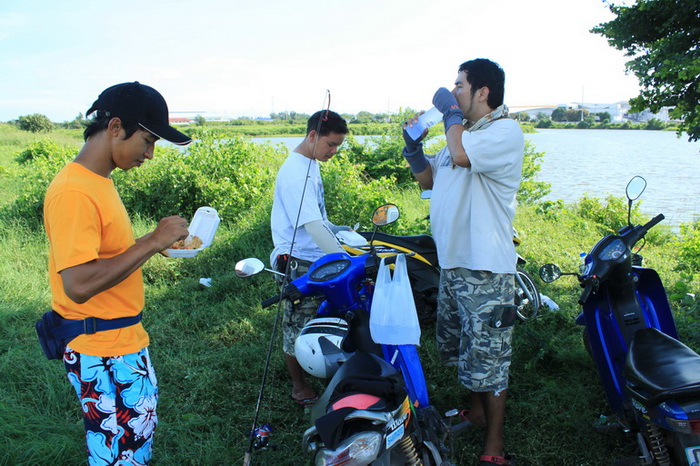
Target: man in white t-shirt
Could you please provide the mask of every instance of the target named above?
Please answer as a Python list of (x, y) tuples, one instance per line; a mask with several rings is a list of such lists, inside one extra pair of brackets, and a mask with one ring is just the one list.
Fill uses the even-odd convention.
[[(279, 170), (276, 181), (271, 220), (271, 226), (274, 248), (270, 258), (271, 265), (280, 271), (289, 273), (293, 279), (306, 273), (312, 262), (329, 253), (344, 251), (334, 235), (337, 231), (350, 228), (336, 226), (328, 221), (325, 206), (323, 185), (318, 162), (325, 162), (334, 156), (349, 130), (345, 120), (336, 113), (326, 109), (316, 113), (308, 119), (306, 137), (290, 154)], [(295, 356), (294, 343), (302, 328), (316, 313), (318, 301), (314, 299), (305, 299), (294, 305), (286, 300), (283, 321), (283, 348), (287, 365), (292, 381), (291, 399), (302, 405), (312, 404), (317, 398), (315, 391), (308, 385), (304, 373)]]
[(512, 236), (517, 192), (520, 184), (524, 151), (524, 139), (518, 123), (508, 117), (508, 109), (503, 103), (505, 75), (502, 69), (491, 60), (475, 59), (460, 65), (454, 89), (439, 88), (432, 101), (443, 114), (447, 146), (436, 155), (425, 157), (421, 141), (427, 131), (417, 140), (412, 140), (404, 130), (406, 145), (403, 153), (420, 185), (425, 189), (432, 189), (430, 215), (441, 271), (438, 305), (437, 337), (439, 352), (444, 363), (458, 366), (458, 380), (473, 393), (471, 411), (464, 414), (473, 422), (486, 425), (486, 441), (480, 465), (510, 465), (510, 458), (504, 452), (503, 430), (509, 367), (512, 353), (511, 343), (515, 312), (513, 304), (516, 257)]

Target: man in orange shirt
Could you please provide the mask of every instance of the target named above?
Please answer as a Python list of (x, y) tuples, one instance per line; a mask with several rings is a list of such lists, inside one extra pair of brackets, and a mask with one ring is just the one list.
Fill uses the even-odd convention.
[(108, 320), (140, 315), (144, 304), (144, 288), (140, 266), (152, 256), (188, 235), (186, 220), (178, 216), (162, 218), (154, 231), (140, 238), (135, 238), (128, 215), (110, 177), (114, 169), (128, 170), (139, 166), (147, 159), (153, 158), (155, 141), (162, 138), (179, 145), (191, 143), (190, 138), (169, 126), (167, 103), (154, 88), (134, 82), (115, 85), (102, 92), (87, 113), (92, 119), (84, 131), (85, 144), (75, 159), (60, 171), (49, 186), (44, 203), (44, 222), (50, 244), (49, 263), (49, 279), (52, 295), (52, 307), (62, 318), (82, 321), (88, 333), (77, 336), (66, 347), (63, 358), (69, 380), (77, 392), (84, 415), (89, 462), (114, 464), (120, 460), (146, 464), (151, 458), (153, 435), (157, 422), (156, 408), (158, 395), (157, 383), (148, 352), (149, 337), (140, 322), (126, 327), (94, 332), (90, 328), (94, 318)]

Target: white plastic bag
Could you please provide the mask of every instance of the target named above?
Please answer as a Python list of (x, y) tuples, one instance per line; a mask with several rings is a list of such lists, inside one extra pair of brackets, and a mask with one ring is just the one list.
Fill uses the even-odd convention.
[(377, 277), (370, 314), (370, 331), (373, 339), (377, 344), (400, 345), (419, 345), (421, 333), (412, 292), (408, 275), (405, 256), (402, 254), (397, 257), (393, 279), (392, 279), (389, 268), (382, 257)]

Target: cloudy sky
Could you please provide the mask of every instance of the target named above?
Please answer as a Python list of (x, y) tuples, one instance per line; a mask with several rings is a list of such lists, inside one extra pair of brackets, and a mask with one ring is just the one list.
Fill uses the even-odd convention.
[(192, 0), (122, 0), (116, 3), (96, 0), (3, 0), (0, 4), (0, 122), (40, 112), (55, 121), (71, 120), (85, 111), (103, 89), (115, 83), (138, 80), (159, 90), (165, 97), (172, 112), (198, 112), (228, 116), (268, 116), (271, 112), (292, 111), (311, 113), (323, 106), (327, 89), (331, 94), (331, 108), (341, 113), (397, 111), (401, 108), (428, 109), (434, 91), (441, 86), (452, 87), (459, 63), (482, 56), (500, 63), (506, 73), (506, 103), (511, 106), (544, 105), (578, 101), (612, 103), (637, 95), (637, 79), (624, 73), (625, 54), (609, 46), (605, 38), (588, 32), (594, 25), (614, 19), (602, 0), (406, 0), (296, 1)]

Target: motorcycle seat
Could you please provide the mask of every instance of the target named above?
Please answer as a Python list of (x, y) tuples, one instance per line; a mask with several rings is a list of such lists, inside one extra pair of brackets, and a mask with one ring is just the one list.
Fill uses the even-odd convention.
[(624, 374), (630, 383), (624, 388), (627, 393), (645, 406), (650, 407), (670, 399), (700, 398), (700, 356), (691, 349), (681, 342), (654, 328), (643, 328), (636, 332), (630, 345), (624, 370)]

